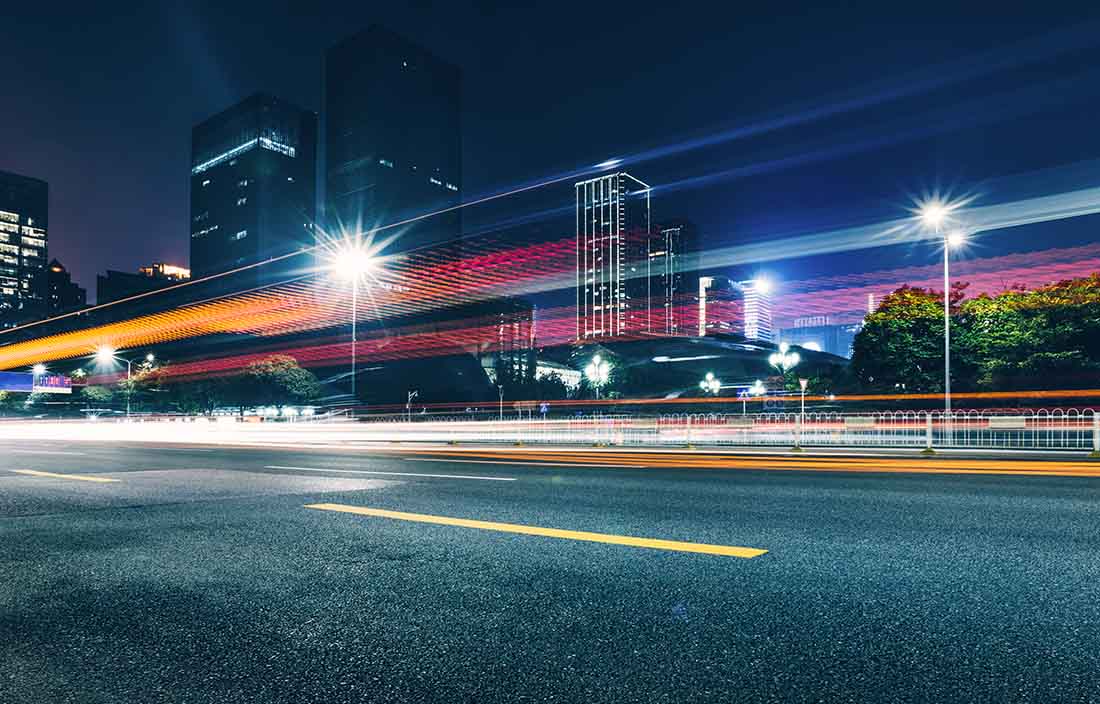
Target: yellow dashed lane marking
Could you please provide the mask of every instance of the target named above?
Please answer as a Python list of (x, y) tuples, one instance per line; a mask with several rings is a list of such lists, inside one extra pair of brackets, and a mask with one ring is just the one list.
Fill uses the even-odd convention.
[(118, 479), (93, 475), (77, 474), (66, 474), (24, 469), (11, 470), (16, 473), (36, 477), (53, 478), (75, 480), (103, 483), (118, 482)]
[(306, 505), (306, 508), (424, 523), (574, 540), (665, 550), (747, 558), (752, 558), (765, 554), (767, 550), (747, 547), (719, 545), (627, 536), (494, 522), (385, 510), (340, 504), (320, 503)]

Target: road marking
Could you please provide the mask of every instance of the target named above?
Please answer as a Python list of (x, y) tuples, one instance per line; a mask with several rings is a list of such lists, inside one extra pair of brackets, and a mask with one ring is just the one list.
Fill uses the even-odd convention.
[(92, 475), (70, 474), (66, 474), (24, 469), (16, 469), (10, 471), (21, 474), (38, 477), (66, 479), (103, 483), (118, 482), (118, 479)]
[(546, 537), (684, 552), (691, 552), (736, 557), (748, 559), (765, 554), (767, 550), (745, 547), (695, 543), (550, 528), (525, 525), (493, 522), (377, 509), (342, 504), (320, 503), (305, 505), (306, 508), (425, 523)]
[(478, 460), (431, 458), (422, 458), (402, 457), (405, 461), (428, 462), (441, 462), (460, 463), (481, 464), (520, 465), (530, 467), (546, 466), (553, 467), (578, 467), (601, 468), (646, 468), (646, 465), (618, 464), (591, 464), (562, 462), (556, 463), (552, 462), (526, 461)]
[(345, 473), (375, 475), (398, 476), (433, 478), (502, 481), (516, 481), (515, 477), (499, 477), (441, 474), (408, 473), (400, 472), (357, 470), (346, 469), (267, 465), (265, 468), (270, 469)]

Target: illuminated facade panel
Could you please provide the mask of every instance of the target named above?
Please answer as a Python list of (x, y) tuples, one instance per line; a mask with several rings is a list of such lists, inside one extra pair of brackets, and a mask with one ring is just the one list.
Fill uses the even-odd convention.
[(648, 302), (634, 294), (638, 285), (627, 281), (643, 281), (643, 287), (648, 286), (647, 263), (644, 253), (649, 239), (650, 227), (650, 187), (626, 173), (616, 173), (576, 183), (576, 335), (578, 340), (605, 337), (613, 337), (644, 330), (648, 319)]
[(744, 296), (744, 323), (743, 334), (747, 339), (768, 342), (774, 342), (774, 334), (772, 318), (771, 286), (766, 280), (759, 279), (740, 282), (740, 286)]
[(0, 171), (0, 327), (10, 327), (44, 316), (47, 311), (48, 289), (47, 270), (48, 218), (48, 183), (37, 179)]

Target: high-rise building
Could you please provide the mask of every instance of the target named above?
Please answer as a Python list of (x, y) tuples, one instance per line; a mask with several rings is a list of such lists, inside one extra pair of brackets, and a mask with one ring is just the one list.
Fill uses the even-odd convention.
[(693, 315), (691, 296), (694, 289), (688, 282), (693, 279), (689, 258), (689, 251), (694, 248), (695, 238), (694, 228), (685, 223), (658, 227), (648, 239), (647, 254), (647, 332), (671, 335), (690, 334)]
[(87, 299), (86, 290), (72, 281), (70, 272), (56, 259), (49, 261), (47, 274), (48, 290), (47, 301), (48, 315), (54, 315), (80, 309), (87, 305)]
[(43, 315), (47, 309), (48, 284), (47, 277), (48, 185), (45, 181), (16, 174), (0, 171), (0, 327), (11, 327)]
[[(191, 200), (191, 268), (196, 278), (216, 274), (309, 248), (314, 244), (316, 158), (316, 115), (268, 94), (257, 93), (192, 128)], [(308, 257), (290, 257), (277, 263), (256, 268), (234, 280), (240, 287), (275, 281), (307, 266)]]
[[(325, 56), (324, 143), (325, 174), (324, 221), (328, 236), (333, 237), (405, 221), (458, 205), (462, 188), (461, 109), (461, 70), (396, 34), (376, 25), (331, 46)], [(392, 253), (453, 240), (461, 236), (461, 210), (457, 209), (386, 230), (380, 237), (395, 236), (386, 251)]]
[(648, 300), (642, 302), (636, 292), (648, 286), (648, 264), (646, 256), (650, 233), (650, 186), (625, 173), (615, 173), (575, 183), (576, 197), (577, 267), (576, 280), (576, 334), (578, 340), (615, 336), (644, 331), (648, 322)]
[(741, 288), (727, 277), (719, 276), (701, 276), (698, 281), (697, 310), (697, 334), (701, 337), (712, 334), (733, 334), (743, 332), (744, 296)]
[(772, 321), (771, 282), (763, 278), (739, 282), (744, 298), (743, 334), (747, 339), (768, 342), (772, 342), (774, 338)]
[(101, 304), (148, 292), (159, 290), (190, 279), (190, 271), (184, 268), (155, 261), (152, 265), (139, 268), (137, 273), (108, 270), (104, 275), (97, 275), (97, 303)]
[(825, 352), (843, 357), (851, 358), (854, 339), (862, 327), (862, 323), (835, 323), (826, 314), (796, 318), (790, 327), (777, 331), (777, 342), (785, 342), (807, 349)]

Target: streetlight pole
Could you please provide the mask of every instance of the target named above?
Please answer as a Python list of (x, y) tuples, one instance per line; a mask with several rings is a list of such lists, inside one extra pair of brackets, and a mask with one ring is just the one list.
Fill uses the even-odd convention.
[(411, 422), (411, 400), (418, 396), (418, 391), (414, 390), (408, 391), (407, 398), (406, 410), (407, 414), (407, 422)]
[(358, 277), (354, 277), (352, 281), (351, 316), (351, 394), (354, 403), (357, 398), (356, 394), (357, 332), (357, 309), (358, 287)]
[(498, 391), (499, 397), (499, 420), (503, 422), (503, 397), (504, 393), (503, 389), (503, 385), (497, 384)]
[(949, 257), (950, 244), (949, 239), (945, 237), (943, 241), (944, 257), (944, 344), (945, 360), (944, 383), (945, 426), (947, 444), (951, 443), (953, 439), (951, 400), (950, 349), (950, 290)]

